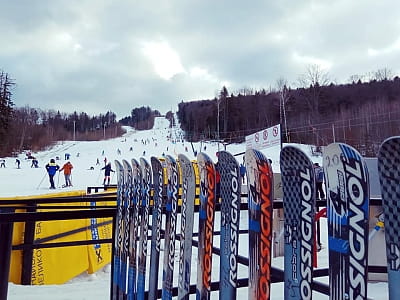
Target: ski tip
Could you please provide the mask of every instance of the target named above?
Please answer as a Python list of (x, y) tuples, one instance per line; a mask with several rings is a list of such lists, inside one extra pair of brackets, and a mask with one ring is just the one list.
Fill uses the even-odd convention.
[(134, 158), (131, 159), (132, 166), (137, 167), (139, 166), (139, 162)]
[(202, 161), (204, 162), (206, 161), (213, 162), (211, 158), (205, 153), (204, 152), (200, 152), (199, 154), (198, 152), (197, 158), (198, 162)]
[(131, 170), (131, 166), (129, 162), (127, 160), (123, 159), (122, 161), (123, 167), (127, 169), (127, 170)]
[(116, 160), (114, 160), (114, 165), (115, 163), (116, 168), (123, 168), (122, 163), (121, 165), (120, 161)]
[(148, 163), (147, 159), (146, 159), (143, 157), (141, 157), (140, 160), (140, 164), (143, 168), (148, 167), (149, 167), (149, 163)]

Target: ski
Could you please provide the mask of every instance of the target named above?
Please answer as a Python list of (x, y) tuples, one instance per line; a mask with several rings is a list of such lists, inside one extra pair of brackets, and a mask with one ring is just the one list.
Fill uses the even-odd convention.
[(138, 274), (137, 259), (137, 248), (138, 230), (140, 222), (139, 221), (139, 208), (141, 196), (141, 190), (142, 172), (139, 164), (137, 160), (133, 159), (131, 160), (132, 170), (132, 186), (131, 188), (132, 198), (131, 212), (130, 210), (131, 215), (130, 238), (129, 251), (130, 255), (128, 277), (128, 300), (135, 300), (137, 297), (137, 278)]
[(128, 249), (128, 266), (127, 291), (127, 299), (131, 300), (135, 299), (136, 295), (135, 285), (136, 281), (136, 233), (134, 233), (136, 230), (134, 222), (135, 217), (137, 213), (136, 206), (137, 198), (134, 192), (134, 178), (133, 169), (131, 164), (125, 160), (123, 160), (125, 170), (126, 178), (126, 197), (128, 205), (127, 216), (127, 225), (125, 232), (127, 232), (128, 240), (126, 241)]
[(152, 228), (151, 248), (150, 261), (149, 284), (149, 300), (157, 299), (158, 282), (159, 264), (161, 237), (162, 214), (163, 198), (164, 175), (162, 163), (155, 157), (151, 157), (151, 163), (153, 175), (153, 198), (152, 221)]
[(123, 247), (122, 253), (120, 278), (122, 294), (122, 298), (125, 299), (127, 298), (127, 294), (128, 264), (128, 259), (131, 259), (129, 251), (130, 233), (130, 204), (131, 192), (132, 170), (131, 165), (125, 160), (122, 161), (124, 173), (124, 183), (123, 198), (124, 200), (122, 204), (123, 228), (124, 232), (123, 233), (122, 247)]
[(216, 171), (213, 161), (204, 153), (199, 153), (197, 157), (200, 177), (200, 198), (199, 219), (198, 252), (198, 269), (197, 276), (196, 299), (204, 300), (210, 298), (211, 288), (212, 255), (213, 241), (213, 234), (216, 198)]
[(138, 264), (137, 294), (137, 300), (145, 300), (145, 289), (146, 269), (147, 253), (148, 231), (149, 215), (150, 195), (151, 173), (151, 168), (148, 162), (144, 158), (140, 158), (140, 165), (142, 172), (142, 190), (140, 202), (141, 215), (140, 236), (139, 241)]
[(190, 287), (190, 282), (192, 254), (192, 242), (193, 230), (194, 212), (195, 190), (196, 186), (194, 169), (191, 161), (183, 154), (179, 154), (178, 157), (180, 169), (180, 177), (182, 181), (182, 189), (181, 220), (180, 245), (178, 288), (178, 299), (189, 299)]
[(273, 204), (273, 174), (271, 166), (268, 160), (259, 150), (249, 149), (245, 151), (245, 157), (248, 191), (249, 229), (249, 278), (248, 299), (270, 299), (271, 269), (271, 252)]
[(123, 217), (124, 179), (124, 170), (122, 165), (119, 161), (115, 160), (115, 164), (116, 168), (118, 184), (117, 185), (117, 210), (115, 232), (114, 255), (113, 259), (112, 280), (112, 299), (119, 299), (121, 292), (122, 292), (120, 278), (121, 273), (122, 257), (122, 252), (123, 248), (122, 244), (123, 240)]
[(167, 183), (166, 215), (166, 220), (164, 244), (163, 276), (162, 289), (162, 299), (172, 299), (174, 265), (175, 253), (175, 245), (176, 231), (177, 215), (178, 197), (179, 181), (177, 165), (175, 160), (172, 156), (168, 155), (166, 157)]
[(312, 299), (312, 281), (314, 244), (315, 228), (314, 222), (315, 210), (315, 178), (313, 164), (304, 152), (297, 148), (292, 146), (287, 146), (282, 149), (280, 156), (280, 163), (283, 193), (284, 223), (284, 299), (289, 300)]
[(329, 276), (330, 300), (355, 299), (367, 299), (368, 249), (368, 241), (369, 197), (368, 174), (366, 165), (362, 157), (355, 149), (348, 145), (340, 143), (334, 143), (325, 147), (323, 155), (323, 165), (326, 183), (328, 235), (329, 259)]
[(382, 203), (384, 214), (386, 247), (389, 294), (389, 300), (400, 299), (400, 291), (398, 286), (397, 286), (400, 281), (400, 220), (399, 216), (400, 206), (400, 192), (399, 188), (400, 184), (400, 136), (395, 136), (385, 140), (381, 145), (378, 154), (378, 170), (381, 187), (382, 197)]
[(235, 158), (228, 152), (224, 151), (220, 151), (218, 157), (218, 168), (220, 173), (221, 217), (221, 224), (220, 247), (221, 251), (220, 258), (220, 278), (219, 299), (236, 299), (237, 279), (237, 259), (239, 243), (239, 228), (240, 214), (241, 192), (241, 184), (239, 164)]

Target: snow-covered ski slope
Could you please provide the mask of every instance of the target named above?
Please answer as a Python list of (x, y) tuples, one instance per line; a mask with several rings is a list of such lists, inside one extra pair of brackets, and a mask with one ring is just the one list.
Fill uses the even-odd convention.
[[(31, 160), (25, 160), (25, 155), (20, 154), (21, 169), (16, 169), (15, 158), (6, 157), (6, 168), (0, 168), (0, 197), (9, 197), (29, 195), (34, 195), (72, 190), (85, 190), (87, 186), (98, 186), (102, 184), (104, 172), (99, 170), (104, 164), (104, 158), (112, 162), (114, 168), (114, 159), (120, 160), (125, 159), (129, 161), (133, 158), (138, 159), (143, 156), (149, 160), (151, 156), (171, 155), (176, 158), (179, 153), (183, 153), (190, 159), (196, 158), (192, 149), (198, 152), (203, 151), (216, 162), (216, 151), (225, 149), (221, 144), (219, 149), (217, 143), (193, 143), (193, 148), (191, 143), (180, 140), (181, 132), (178, 128), (169, 129), (169, 122), (163, 117), (157, 117), (153, 129), (144, 131), (136, 131), (130, 127), (126, 128), (127, 132), (121, 137), (92, 142), (72, 141), (60, 142), (46, 150), (31, 154), (39, 160), (39, 169), (31, 168)], [(28, 299), (32, 300), (91, 299), (104, 300), (109, 299), (110, 275), (110, 270), (108, 266), (107, 268), (92, 275), (83, 274), (65, 285), (43, 286), (21, 286), (13, 284), (9, 284), (9, 300), (17, 300)], [(72, 179), (73, 187), (64, 188), (54, 191), (49, 189), (49, 183), (44, 166), (52, 158), (60, 157), (56, 162), (61, 166), (65, 163), (64, 156), (66, 152), (71, 155), (70, 160), (74, 167), (72, 171)], [(369, 284), (368, 292), (369, 298), (379, 300), (387, 300), (387, 283)], [(272, 162), (273, 172), (280, 172), (279, 163), (280, 147), (261, 150)], [(271, 290), (272, 300), (278, 300), (283, 299), (283, 284), (272, 284)], [(246, 143), (227, 145), (226, 150), (233, 154), (244, 153)], [(310, 145), (295, 145), (300, 148), (310, 157), (312, 161), (322, 163), (322, 157), (312, 156)], [(327, 266), (327, 252), (325, 247), (317, 256), (322, 266)], [(247, 238), (240, 239), (240, 254), (248, 252)], [(63, 174), (57, 174), (55, 178), (56, 185), (61, 187), (64, 182)], [(272, 260), (274, 266), (283, 267), (283, 258), (276, 258)], [(196, 261), (197, 251), (193, 250), (193, 270), (196, 270)], [(328, 299), (328, 297), (314, 292), (314, 299)], [(248, 291), (241, 289), (238, 294), (245, 299)], [(219, 272), (216, 268), (220, 264), (216, 263), (213, 266), (213, 275)], [(247, 220), (244, 211), (241, 215), (243, 225)], [(326, 247), (325, 231), (323, 235), (322, 244)], [(238, 155), (237, 160), (242, 163), (242, 155)], [(117, 183), (116, 175), (114, 175), (112, 183)], [(212, 298), (218, 297), (218, 293), (213, 293)], [(101, 165), (95, 165), (98, 158)], [(217, 239), (214, 244), (220, 245)], [(119, 149), (122, 154), (117, 154)], [(320, 227), (325, 229), (325, 224)]]
[[(168, 154), (176, 158), (179, 153), (185, 154), (190, 159), (195, 159), (195, 152), (203, 151), (215, 161), (217, 150), (224, 150), (224, 146), (215, 142), (190, 143), (182, 140), (183, 132), (178, 128), (169, 128), (169, 121), (163, 117), (156, 117), (153, 130), (137, 131), (129, 127), (125, 127), (127, 132), (121, 137), (98, 141), (67, 141), (59, 142), (45, 151), (31, 154), (39, 160), (39, 168), (31, 168), (31, 160), (27, 160), (25, 154), (21, 154), (17, 157), (21, 160), (21, 169), (16, 168), (15, 157), (6, 157), (6, 168), (0, 168), (0, 181), (3, 185), (0, 189), (0, 197), (7, 197), (42, 194), (50, 192), (48, 179), (44, 166), (52, 159), (60, 158), (55, 162), (61, 166), (66, 162), (65, 157), (66, 153), (70, 154), (70, 160), (74, 167), (72, 171), (72, 179), (73, 187), (69, 187), (62, 190), (85, 190), (87, 186), (97, 186), (102, 184), (104, 172), (99, 170), (104, 166), (104, 159), (111, 161), (114, 169), (114, 159), (118, 160), (144, 157), (148, 159), (152, 156), (160, 157)], [(273, 161), (272, 165), (274, 172), (279, 172), (279, 147), (261, 150), (265, 155)], [(245, 143), (227, 145), (225, 149), (235, 155), (245, 151)], [(320, 157), (312, 157), (310, 147), (306, 145), (298, 145), (316, 161), (322, 162)], [(63, 173), (55, 175), (56, 186), (61, 187), (64, 182)], [(235, 157), (242, 163), (243, 154)], [(112, 176), (112, 183), (116, 183), (116, 176)], [(96, 164), (98, 159), (100, 164)]]

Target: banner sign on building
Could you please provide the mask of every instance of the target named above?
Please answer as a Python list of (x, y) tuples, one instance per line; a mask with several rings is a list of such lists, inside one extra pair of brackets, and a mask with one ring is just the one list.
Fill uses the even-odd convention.
[(281, 133), (280, 124), (278, 124), (250, 135), (246, 136), (246, 149), (255, 149), (259, 150), (271, 147), (280, 145), (281, 143)]

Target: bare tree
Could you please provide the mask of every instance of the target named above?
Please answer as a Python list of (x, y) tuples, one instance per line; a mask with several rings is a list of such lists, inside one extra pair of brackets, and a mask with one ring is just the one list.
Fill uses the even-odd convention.
[(20, 133), (15, 135), (16, 137), (20, 137), (19, 145), (17, 149), (22, 152), (25, 141), (26, 136), (30, 136), (32, 134), (29, 132), (33, 130), (38, 123), (39, 116), (37, 110), (27, 106), (21, 108), (17, 108), (14, 112), (14, 120), (15, 126), (14, 130), (16, 130)]
[(246, 87), (246, 86), (242, 88), (237, 91), (237, 94), (241, 94), (243, 96), (250, 96), (255, 94), (255, 90), (252, 88), (250, 87)]
[(306, 105), (307, 105), (310, 112), (310, 117), (315, 118), (319, 113), (319, 109), (321, 97), (321, 87), (329, 84), (329, 74), (325, 71), (317, 64), (312, 64), (307, 67), (306, 73), (301, 75), (298, 79), (300, 86), (304, 88), (303, 91), (304, 96)]
[(378, 69), (377, 71), (373, 72), (373, 79), (378, 80), (376, 81), (381, 81), (388, 80), (393, 78), (393, 72), (389, 69), (385, 67), (385, 68)]
[(365, 78), (365, 75), (363, 75), (353, 74), (355, 75), (351, 75), (348, 80), (348, 83), (353, 84), (355, 84), (359, 82), (363, 82)]

